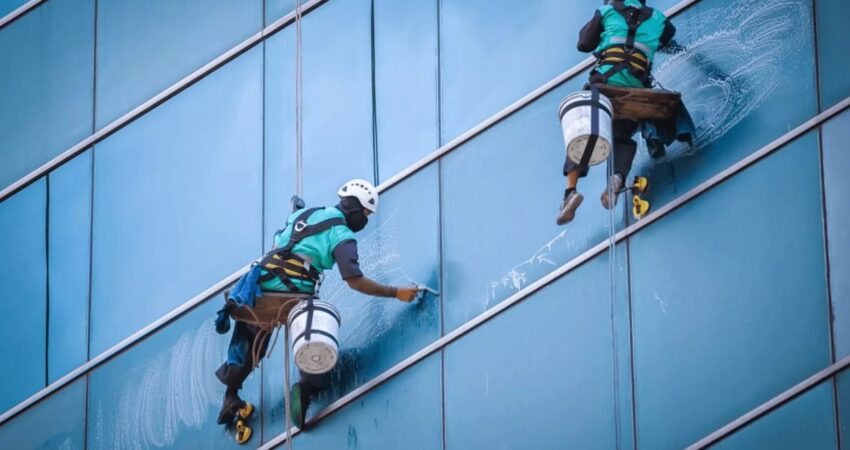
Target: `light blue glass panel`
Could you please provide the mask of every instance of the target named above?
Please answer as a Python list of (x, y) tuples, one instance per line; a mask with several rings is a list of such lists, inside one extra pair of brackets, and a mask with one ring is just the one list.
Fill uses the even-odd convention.
[(578, 31), (591, 18), (601, 2), (590, 0), (566, 2), (562, 0), (541, 0), (533, 2), (519, 2), (507, 0), (445, 0), (440, 2), (441, 39), (440, 50), (441, 66), (442, 142), (447, 142), (588, 57), (576, 50)]
[[(430, 294), (412, 304), (406, 304), (394, 299), (366, 297), (352, 290), (343, 282), (335, 268), (327, 273), (319, 297), (337, 306), (343, 323), (339, 332), (341, 361), (331, 377), (332, 387), (316, 398), (311, 414), (378, 375), (435, 340), (440, 336), (440, 298)], [(378, 214), (370, 218), (370, 225), (357, 236), (361, 269), (366, 276), (388, 285), (409, 285), (414, 281), (439, 291), (439, 228), (437, 166), (430, 166), (382, 195)], [(284, 388), (283, 349), (278, 347), (264, 369), (264, 409), (265, 437), (269, 438), (284, 432), (283, 399)], [(298, 379), (294, 374), (291, 382)]]
[(850, 449), (850, 370), (845, 370), (837, 377), (838, 406), (839, 422), (841, 441), (842, 445), (840, 449), (845, 450)]
[[(688, 203), (666, 217), (644, 229), (630, 239), (633, 306), (635, 384), (638, 448), (681, 448), (715, 430), (830, 364), (830, 354), (817, 136), (810, 133)], [(795, 174), (793, 189), (782, 190), (782, 203), (794, 205), (794, 214), (778, 214), (776, 204), (767, 200), (777, 196), (776, 182), (791, 173)]]
[[(599, 198), (605, 187), (606, 164), (595, 166), (579, 185), (579, 191), (585, 195), (585, 201), (578, 210), (576, 220), (563, 227), (556, 226), (555, 220), (566, 185), (562, 171), (565, 155), (562, 133), (557, 114), (557, 107), (562, 98), (581, 87), (585, 80), (573, 79), (442, 158), (442, 172), (445, 275), (444, 282), (448, 301), (445, 314), (447, 332), (454, 329), (525, 286), (608, 238), (609, 213), (601, 206)], [(615, 219), (621, 222), (628, 201), (621, 198)]]
[(0, 18), (14, 11), (19, 7), (26, 3), (26, 0), (0, 0)]
[(385, 180), (439, 147), (438, 129), (437, 80), (437, 0), (417, 0), (401, 2), (393, 0), (379, 0), (374, 2), (375, 13), (375, 85), (379, 174), (380, 180)]
[[(223, 299), (219, 296), (97, 369), (90, 376), (88, 426), (88, 449), (93, 450), (109, 450), (125, 448), (186, 448), (209, 449), (242, 448), (225, 427), (215, 424), (225, 388), (213, 374), (225, 357), (230, 335), (216, 335), (213, 323), (214, 314), (222, 305)], [(243, 399), (258, 405), (259, 389), (259, 376), (252, 375), (240, 393)], [(259, 435), (259, 420), (254, 420), (251, 425)]]
[(816, 4), (817, 16), (821, 93), (822, 104), (825, 109), (839, 102), (850, 95), (850, 77), (848, 73), (850, 65), (844, 58), (838, 56), (846, 53), (846, 43), (850, 38), (850, 30), (847, 26), (847, 20), (850, 15), (850, 3), (840, 0), (817, 0)]
[[(265, 0), (265, 9), (266, 25), (270, 24), (291, 12), (295, 9), (296, 0)], [(300, 0), (300, 4), (303, 6), (308, 0)]]
[(94, 13), (93, 0), (51, 0), (0, 30), (0, 95), (3, 105), (0, 112), (0, 185), (4, 188), (40, 166), (89, 135), (92, 129), (92, 92)]
[(292, 444), (295, 449), (320, 449), (433, 450), (441, 448), (441, 422), (440, 355), (433, 355), (427, 359), (417, 364), (321, 422), (314, 429), (296, 436)]
[(846, 112), (829, 122), (823, 128), (823, 155), (824, 181), (826, 197), (826, 213), (828, 236), (831, 291), (833, 310), (833, 328), (836, 359), (850, 355), (850, 279), (846, 276), (850, 271), (850, 255), (847, 251), (850, 246), (850, 184), (846, 174), (850, 167), (850, 155), (847, 151), (847, 143), (850, 138), (850, 112)]
[(20, 402), (45, 385), (47, 255), (46, 250), (46, 180), (40, 180), (0, 204), (0, 255), (0, 285), (5, 290), (0, 298), (0, 306), (4, 312), (0, 317), (0, 359), (9, 362), (0, 366), (0, 411), (5, 411)]
[[(303, 36), (303, 168), (305, 201), (309, 204), (332, 204), (336, 202), (336, 190), (346, 181), (352, 178), (374, 179), (371, 56), (371, 4), (367, 1), (330, 1), (304, 17)], [(268, 58), (280, 57), (291, 58), (291, 53), (276, 55), (267, 54)]]
[[(608, 256), (602, 254), (449, 346), (445, 353), (445, 403), (446, 448), (471, 449), (503, 448), (508, 449), (597, 449), (632, 448), (631, 426), (630, 373), (621, 371), (614, 375), (610, 299), (610, 277)], [(620, 250), (617, 280), (622, 295), (627, 291), (623, 254)], [(623, 361), (628, 366), (628, 323), (619, 330), (626, 343), (622, 349)], [(624, 432), (618, 446), (614, 417), (621, 408), (621, 425)], [(615, 399), (614, 386), (617, 381), (623, 388), (618, 392), (619, 408)]]
[(101, 128), (149, 99), (258, 31), (262, 25), (262, 0), (199, 0), (188, 2), (165, 0), (150, 0), (142, 2), (130, 2), (122, 0), (98, 0), (97, 92), (96, 125)]
[(265, 41), (265, 62), (264, 143), (264, 204), (264, 249), (271, 249), (274, 231), (283, 226), (291, 211), (290, 199), (296, 191), (296, 162), (294, 60), (294, 28), (288, 27)]
[(234, 272), (261, 253), (262, 179), (262, 50), (255, 48), (95, 147), (95, 175), (91, 354), (97, 354)]
[(837, 448), (832, 383), (827, 382), (737, 432), (712, 448), (716, 449), (753, 450), (769, 449), (774, 450), (828, 450)]
[(13, 419), (9, 422), (0, 427), (0, 440), (3, 444), (3, 448), (18, 450), (84, 450), (85, 434), (86, 400), (86, 379), (80, 379), (48, 397)]
[(92, 166), (92, 152), (87, 151), (50, 174), (49, 209), (49, 304), (48, 357), (48, 382), (54, 381), (87, 361), (89, 294)]
[(635, 172), (645, 172), (651, 177), (652, 191), (651, 198), (657, 207), (678, 196), (817, 114), (811, 0), (788, 0), (777, 2), (765, 2), (761, 0), (703, 0), (676, 17), (677, 41), (688, 50), (673, 56), (658, 55), (653, 73), (663, 87), (683, 92), (683, 98), (693, 117), (697, 130), (695, 149), (689, 149), (685, 144), (677, 144), (669, 149), (667, 157), (659, 161), (651, 161), (644, 150), (639, 154)]

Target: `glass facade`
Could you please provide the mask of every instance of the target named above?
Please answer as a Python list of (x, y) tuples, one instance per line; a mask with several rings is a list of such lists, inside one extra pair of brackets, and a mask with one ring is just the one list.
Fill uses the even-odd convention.
[[(606, 182), (605, 165), (594, 167), (578, 187), (586, 197), (575, 221), (561, 228), (553, 222), (563, 191), (563, 140), (556, 110), (560, 101), (585, 83), (585, 71), (534, 97), (498, 122), (460, 141), (451, 141), (587, 58), (575, 50), (575, 38), (599, 2), (544, 0), (526, 3), (471, 0), (326, 0), (303, 16), (303, 158), (299, 167), (295, 143), (295, 28), (292, 23), (192, 81), (189, 86), (104, 136), (87, 138), (293, 10), (295, 0), (195, 1), (48, 0), (0, 28), (0, 190), (81, 142), (82, 151), (0, 200), (0, 295), (1, 414), (194, 298), (200, 304), (108, 358), (0, 424), (0, 447), (20, 449), (237, 448), (233, 434), (215, 422), (224, 388), (212, 373), (224, 358), (229, 336), (216, 334), (212, 323), (223, 297), (195, 298), (270, 248), (272, 235), (286, 220), (300, 176), (308, 205), (333, 205), (337, 187), (352, 177), (383, 183), (441, 147), (448, 151), (382, 192), (380, 210), (358, 236), (361, 267), (366, 275), (386, 284), (423, 283), (440, 292), (408, 304), (356, 294), (334, 272), (328, 272), (320, 296), (341, 310), (340, 356), (331, 388), (316, 397), (308, 413), (332, 412), (293, 440), (294, 448), (449, 449), (529, 448), (674, 449), (686, 447), (850, 353), (850, 287), (846, 249), (850, 246), (846, 143), (850, 114), (847, 110), (793, 136), (787, 133), (850, 96), (839, 55), (845, 3), (831, 0), (694, 0), (674, 16), (680, 52), (659, 54), (654, 71), (661, 85), (681, 91), (698, 128), (695, 148), (674, 145), (661, 160), (651, 160), (642, 146), (631, 174), (650, 177), (652, 206), (661, 216), (636, 224), (626, 194), (611, 214), (596, 201)], [(850, 440), (850, 382), (845, 371), (734, 433), (716, 448), (846, 449)], [(283, 335), (241, 392), (255, 407), (253, 447), (285, 433)], [(783, 136), (792, 136), (748, 166), (726, 170)], [(406, 368), (364, 391), (363, 387), (402, 362)], [(565, 272), (531, 293), (527, 289), (559, 269)], [(20, 5), (0, 1), (0, 17)], [(650, 3), (662, 10), (678, 3), (667, 0)], [(624, 232), (615, 247), (608, 242), (615, 232)]]

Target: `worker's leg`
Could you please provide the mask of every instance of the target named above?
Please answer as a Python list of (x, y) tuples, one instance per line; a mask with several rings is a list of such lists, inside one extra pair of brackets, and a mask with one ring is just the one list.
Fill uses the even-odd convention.
[[(636, 154), (637, 143), (631, 138), (637, 130), (639, 125), (636, 121), (624, 119), (615, 119), (613, 122), (613, 137), (614, 141), (613, 164), (613, 175), (609, 177), (607, 186), (600, 197), (602, 205), (607, 209), (615, 205), (620, 192), (624, 186)], [(614, 201), (609, 203), (609, 192), (614, 192)]]
[[(231, 343), (242, 340), (247, 343), (243, 365), (231, 365), (226, 361), (222, 363), (215, 373), (218, 379), (227, 386), (221, 410), (218, 419), (219, 424), (231, 423), (238, 408), (244, 405), (244, 401), (239, 397), (238, 392), (242, 387), (243, 382), (251, 373), (255, 367), (255, 362), (253, 358), (253, 345), (258, 336), (260, 329), (252, 324), (238, 323), (234, 328)], [(268, 335), (261, 335), (262, 341), (257, 343), (258, 361), (264, 357), (268, 346)]]
[(329, 387), (330, 385), (330, 372), (324, 374), (318, 375), (309, 374), (299, 371), (300, 381), (292, 386), (291, 395), (291, 415), (294, 423), (298, 428), (303, 428), (309, 406), (313, 395)]
[(583, 196), (576, 190), (579, 178), (586, 176), (588, 169), (586, 166), (580, 166), (572, 161), (567, 155), (566, 158), (563, 171), (567, 181), (567, 185), (556, 223), (560, 225), (566, 224), (574, 219), (576, 210), (580, 205), (583, 200)]

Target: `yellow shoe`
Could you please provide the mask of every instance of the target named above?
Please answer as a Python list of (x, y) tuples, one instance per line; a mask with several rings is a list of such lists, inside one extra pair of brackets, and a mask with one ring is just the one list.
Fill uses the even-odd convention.
[(238, 419), (236, 423), (236, 431), (235, 438), (236, 442), (240, 444), (244, 444), (248, 442), (252, 435), (252, 430), (242, 419)]

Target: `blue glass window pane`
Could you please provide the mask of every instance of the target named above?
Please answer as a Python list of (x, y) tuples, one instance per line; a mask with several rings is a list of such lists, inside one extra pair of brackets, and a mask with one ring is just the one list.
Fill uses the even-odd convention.
[(578, 31), (592, 16), (601, 3), (595, 0), (568, 1), (558, 0), (540, 0), (532, 2), (519, 2), (507, 0), (445, 0), (440, 2), (441, 40), (440, 48), (441, 68), (442, 142), (446, 143), (589, 56), (576, 51)]
[(89, 290), (92, 165), (92, 155), (90, 150), (50, 174), (49, 209), (49, 281), (48, 382), (52, 382), (86, 362), (87, 354)]
[(847, 20), (850, 16), (850, 3), (842, 0), (817, 0), (816, 5), (817, 12), (818, 42), (820, 69), (821, 97), (824, 109), (832, 106), (850, 95), (850, 77), (848, 73), (850, 66), (846, 59), (836, 55), (846, 54), (846, 43), (850, 38), (850, 30), (847, 26)]
[(847, 151), (847, 143), (850, 139), (850, 112), (846, 112), (829, 122), (823, 128), (823, 154), (824, 180), (827, 210), (826, 214), (828, 235), (831, 293), (833, 308), (833, 327), (836, 358), (840, 359), (850, 354), (850, 279), (846, 276), (850, 271), (850, 255), (847, 251), (850, 246), (850, 183), (846, 174), (850, 167), (850, 155)]
[(80, 450), (84, 449), (85, 438), (86, 396), (86, 379), (80, 379), (48, 397), (0, 427), (0, 440), (5, 448), (17, 450)]
[(255, 48), (95, 147), (95, 176), (91, 354), (97, 354), (234, 272), (261, 253), (262, 177), (262, 49)]
[(654, 69), (655, 78), (664, 87), (681, 92), (697, 128), (696, 149), (689, 149), (685, 144), (677, 144), (667, 150), (667, 157), (659, 161), (651, 161), (642, 149), (635, 168), (649, 174), (652, 182), (652, 198), (657, 207), (678, 196), (817, 114), (811, 0), (791, 0), (780, 2), (765, 2), (761, 0), (703, 0), (676, 17), (677, 42), (688, 50), (672, 56), (659, 54)]
[(441, 448), (441, 423), (440, 360), (439, 355), (434, 355), (417, 364), (321, 422), (315, 432), (302, 433), (293, 439), (293, 448), (304, 449), (380, 449), (431, 450)]
[[(320, 290), (320, 297), (336, 306), (340, 312), (342, 324), (339, 333), (341, 361), (332, 376), (332, 387), (315, 399), (311, 414), (363, 384), (440, 337), (440, 297), (429, 295), (411, 304), (388, 298), (371, 298), (351, 290), (341, 278), (336, 268), (328, 272)], [(379, 212), (370, 218), (370, 225), (357, 235), (360, 265), (364, 275), (381, 283), (396, 286), (410, 285), (414, 281), (439, 291), (439, 230), (437, 165), (427, 168), (381, 195)], [(279, 349), (264, 367), (264, 386), (272, 386), (264, 391), (266, 437), (284, 433), (283, 399), (283, 350)], [(298, 379), (294, 374), (291, 382)]]
[(850, 421), (850, 370), (845, 370), (837, 377), (838, 409), (840, 433), (842, 445), (841, 450), (847, 450), (850, 446)]
[[(303, 31), (303, 171), (305, 200), (310, 204), (336, 204), (336, 191), (346, 181), (353, 178), (374, 179), (374, 154), (372, 123), (371, 4), (363, 1), (329, 2), (304, 17)], [(295, 49), (280, 56), (267, 54), (268, 59), (278, 57), (291, 58)]]
[[(620, 405), (615, 407), (610, 298), (610, 274), (607, 254), (592, 260), (449, 346), (445, 352), (446, 448), (504, 448), (631, 448), (630, 372), (618, 371)], [(627, 410), (623, 424), (622, 447), (617, 446), (614, 419), (617, 409)], [(618, 333), (625, 344), (621, 350), (626, 368), (628, 364), (628, 322)], [(619, 288), (624, 295), (627, 291), (624, 267), (624, 251), (620, 251)]]
[[(293, 11), (294, 12), (296, 0), (265, 0), (265, 7), (266, 25), (270, 24)], [(302, 6), (308, 1), (306, 0), (301, 0), (300, 2)]]
[(5, 187), (29, 173), (89, 135), (92, 130), (92, 92), (94, 13), (93, 0), (60, 0), (46, 2), (0, 31), (0, 94), (4, 106), (0, 109), (0, 173), (0, 186)]
[(144, 102), (258, 31), (262, 25), (262, 0), (199, 0), (188, 2), (165, 0), (150, 0), (142, 2), (130, 2), (122, 0), (98, 0), (97, 92), (96, 125), (101, 128)]
[(419, 0), (400, 2), (393, 0), (375, 1), (375, 84), (379, 177), (382, 182), (439, 147), (438, 130), (437, 80), (437, 2), (433, 0)]
[[(215, 423), (225, 388), (213, 374), (224, 358), (230, 335), (219, 335), (215, 332), (212, 319), (222, 305), (223, 297), (219, 296), (95, 370), (90, 376), (88, 423), (88, 448), (94, 450), (110, 450), (122, 448), (185, 448), (212, 449), (243, 448), (234, 440), (233, 431)], [(257, 405), (259, 396), (259, 378), (253, 375), (240, 393), (243, 399)], [(258, 419), (253, 424), (254, 431), (259, 434), (261, 426)]]
[(287, 27), (265, 41), (265, 78), (274, 82), (265, 82), (264, 122), (264, 147), (265, 218), (264, 231), (264, 249), (271, 249), (274, 231), (282, 227), (291, 212), (290, 199), (296, 192), (295, 107), (294, 55), (295, 35), (293, 27)]
[[(566, 83), (475, 138), (442, 159), (443, 218), (446, 297), (452, 300), (446, 307), (446, 332), (453, 329), (608, 237), (609, 214), (598, 200), (605, 187), (606, 164), (595, 166), (578, 186), (586, 198), (573, 222), (564, 227), (556, 226), (555, 219), (565, 186), (562, 170), (565, 154), (563, 139), (557, 113), (558, 104), (568, 94), (580, 88), (584, 81), (583, 77)], [(621, 225), (627, 202), (621, 197), (616, 216)]]
[(25, 3), (26, 3), (26, 0), (0, 0), (0, 18), (14, 11)]
[(0, 252), (3, 256), (0, 260), (0, 284), (4, 290), (0, 302), (3, 312), (0, 318), (0, 360), (14, 363), (0, 364), (0, 411), (5, 411), (25, 399), (45, 385), (45, 364), (46, 338), (45, 334), (47, 270), (46, 237), (46, 180), (41, 180), (0, 203)]
[(832, 383), (826, 382), (775, 411), (742, 429), (712, 448), (716, 449), (753, 450), (767, 449), (776, 450), (796, 450), (800, 449), (823, 450), (836, 449), (836, 433)]
[[(692, 201), (630, 238), (638, 448), (683, 448), (830, 364), (830, 353), (827, 303), (817, 135), (808, 134)], [(794, 214), (777, 214), (776, 204), (767, 200), (776, 196), (776, 181), (791, 173), (795, 174), (793, 189), (783, 190), (783, 202), (795, 205)]]

